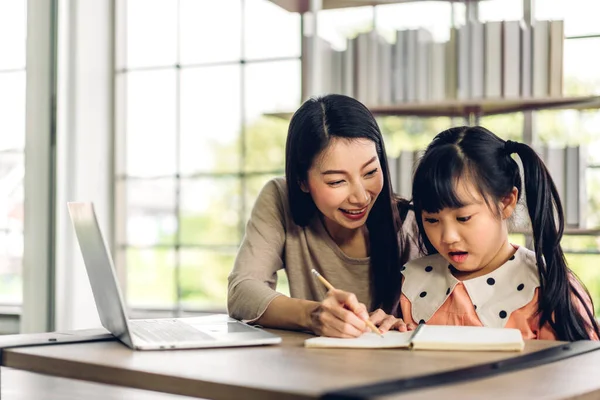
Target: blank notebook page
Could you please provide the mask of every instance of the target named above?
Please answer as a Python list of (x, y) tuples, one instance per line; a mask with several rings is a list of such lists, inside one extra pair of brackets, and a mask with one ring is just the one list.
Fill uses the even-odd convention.
[(524, 343), (521, 333), (518, 329), (478, 327), (470, 326), (445, 326), (423, 325), (415, 337), (413, 338), (412, 343), (415, 349), (423, 348), (432, 349), (463, 350), (479, 350), (484, 349), (511, 350), (520, 350), (524, 347)]
[(385, 333), (383, 337), (371, 332), (364, 333), (364, 334), (357, 338), (346, 339), (340, 338), (322, 337), (318, 337), (305, 340), (305, 347), (317, 347), (340, 348), (406, 348), (410, 346), (410, 339), (413, 333), (414, 332), (406, 332), (390, 331)]

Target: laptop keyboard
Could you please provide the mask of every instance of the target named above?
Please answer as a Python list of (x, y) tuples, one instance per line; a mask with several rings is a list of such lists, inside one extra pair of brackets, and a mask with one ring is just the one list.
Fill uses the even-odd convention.
[(214, 341), (215, 338), (205, 333), (200, 331), (185, 323), (174, 319), (162, 319), (158, 320), (130, 320), (129, 323), (133, 335), (142, 340), (149, 343), (164, 343), (185, 342)]

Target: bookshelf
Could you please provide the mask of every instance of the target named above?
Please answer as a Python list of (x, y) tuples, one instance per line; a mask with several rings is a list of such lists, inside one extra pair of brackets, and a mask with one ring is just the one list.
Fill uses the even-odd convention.
[[(471, 124), (477, 124), (480, 116), (525, 112), (524, 138), (527, 143), (534, 143), (531, 111), (551, 109), (591, 109), (600, 107), (600, 101), (596, 96), (562, 97), (562, 67), (564, 28), (562, 21), (533, 21), (532, 14), (533, 0), (523, 0), (524, 15), (521, 21), (498, 21), (483, 23), (479, 21), (479, 3), (485, 0), (445, 0), (453, 5), (457, 3), (465, 4), (465, 25), (455, 26), (453, 19), (449, 40), (437, 43), (428, 29), (406, 29), (396, 31), (396, 41), (392, 43), (378, 34), (375, 21), (373, 30), (348, 39), (346, 50), (336, 50), (318, 35), (317, 18), (311, 18), (307, 32), (302, 37), (302, 99), (321, 93), (341, 93), (356, 98), (368, 107), (377, 116), (451, 117), (463, 117)], [(416, 0), (361, 1), (355, 0), (269, 0), (288, 11), (316, 13), (325, 9), (415, 2)], [(293, 114), (284, 110), (267, 115), (289, 118)]]
[[(562, 68), (564, 29), (562, 21), (536, 21), (533, 17), (534, 0), (523, 0), (523, 18), (519, 21), (511, 21), (480, 23), (478, 7), (483, 0), (443, 0), (454, 4), (465, 3), (465, 24), (469, 28), (453, 26), (450, 37), (453, 42), (449, 49), (433, 49), (432, 54), (441, 54), (443, 58), (454, 53), (449, 62), (452, 79), (438, 82), (438, 75), (434, 74), (424, 78), (436, 87), (445, 87), (445, 93), (431, 95), (431, 89), (414, 88), (407, 86), (397, 89), (395, 79), (405, 82), (420, 82), (421, 78), (409, 71), (422, 71), (419, 67), (400, 63), (406, 77), (395, 78), (393, 54), (403, 54), (403, 59), (419, 59), (419, 55), (406, 50), (410, 45), (411, 36), (404, 36), (402, 48), (388, 49), (385, 45), (372, 53), (369, 46), (362, 46), (370, 32), (349, 40), (347, 48), (353, 51), (345, 57), (344, 51), (335, 51), (319, 39), (316, 18), (311, 18), (308, 36), (303, 35), (302, 98), (319, 93), (343, 93), (356, 98), (368, 106), (374, 116), (435, 117), (463, 118), (468, 125), (478, 125), (480, 117), (520, 112), (524, 114), (523, 129), (523, 142), (536, 147), (534, 112), (545, 110), (583, 110), (600, 109), (600, 96), (563, 97), (562, 92)], [(600, 229), (584, 229), (585, 213), (581, 213), (586, 191), (580, 192), (580, 184), (573, 188), (575, 175), (566, 180), (567, 171), (563, 154), (556, 163), (556, 149), (544, 149), (544, 162), (552, 160), (555, 170), (565, 178), (564, 192), (561, 197), (578, 192), (568, 203), (573, 205), (570, 214), (576, 216), (565, 230), (565, 235), (600, 236)], [(358, 0), (269, 0), (288, 11), (302, 13), (344, 8), (415, 2), (419, 0), (362, 1)], [(396, 169), (398, 184), (402, 186), (407, 165), (399, 157)], [(480, 49), (474, 54), (485, 54), (474, 64), (471, 52), (459, 53), (461, 39), (463, 47)], [(264, 115), (289, 120), (294, 111), (283, 110)], [(578, 172), (585, 173), (586, 166), (580, 166), (581, 149), (576, 148)], [(341, 70), (341, 74), (323, 75), (323, 70)], [(380, 64), (392, 64), (391, 72), (382, 70)], [(383, 82), (371, 80), (371, 76), (387, 76)], [(490, 41), (473, 41), (474, 37), (495, 39)], [(332, 86), (322, 86), (323, 82), (337, 82)], [(495, 43), (493, 52), (489, 53), (490, 43)], [(427, 91), (428, 97), (414, 96)], [(491, 75), (487, 77), (490, 65), (494, 67)], [(362, 65), (356, 60), (369, 59)], [(376, 23), (372, 32), (377, 36)], [(528, 231), (513, 232), (528, 235)], [(438, 56), (436, 64), (443, 64)], [(346, 82), (353, 82), (348, 90)], [(404, 96), (397, 97), (399, 90)]]
[[(468, 118), (472, 115), (482, 116), (487, 115), (494, 115), (526, 111), (572, 109), (580, 110), (600, 108), (600, 96), (586, 96), (582, 97), (538, 98), (494, 99), (468, 100), (451, 100), (438, 102), (416, 103), (408, 103), (368, 107), (375, 116), (406, 116), (429, 117), (461, 117)], [(291, 118), (294, 112), (274, 112), (265, 115), (287, 119)]]
[[(353, 0), (321, 0), (322, 2), (321, 9), (326, 10), (367, 6), (404, 3), (417, 1), (419, 0), (385, 0), (375, 1)], [(269, 0), (273, 3), (290, 12), (295, 12), (302, 13), (310, 11), (310, 0)], [(464, 2), (476, 2), (481, 0), (460, 0)], [(455, 1), (453, 0), (442, 0), (445, 1)]]

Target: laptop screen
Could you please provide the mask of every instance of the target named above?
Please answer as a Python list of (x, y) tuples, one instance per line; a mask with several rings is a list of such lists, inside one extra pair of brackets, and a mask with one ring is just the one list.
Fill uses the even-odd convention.
[(124, 304), (111, 257), (101, 232), (92, 203), (76, 202), (67, 203), (70, 216), (84, 261), (98, 312), (103, 326), (114, 335), (132, 347), (127, 317)]

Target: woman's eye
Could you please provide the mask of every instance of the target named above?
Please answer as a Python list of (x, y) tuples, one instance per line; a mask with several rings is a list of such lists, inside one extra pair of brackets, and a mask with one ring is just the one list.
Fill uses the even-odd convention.
[(466, 222), (470, 220), (471, 218), (471, 216), (468, 216), (464, 217), (459, 217), (456, 219), (460, 222)]
[(344, 182), (343, 180), (339, 180), (339, 181), (328, 182), (327, 184), (330, 186), (337, 186)]
[(365, 176), (372, 176), (376, 174), (378, 170), (377, 168), (367, 173)]
[(424, 218), (424, 221), (431, 224), (437, 222), (437, 219), (431, 218)]

